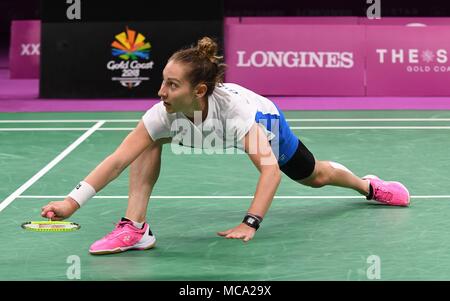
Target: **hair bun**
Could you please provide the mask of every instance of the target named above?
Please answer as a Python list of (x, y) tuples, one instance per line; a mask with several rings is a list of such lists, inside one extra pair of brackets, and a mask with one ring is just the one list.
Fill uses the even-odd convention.
[(217, 55), (218, 47), (217, 43), (210, 38), (208, 37), (204, 37), (198, 41), (197, 45), (197, 49), (200, 55), (201, 56), (215, 62), (216, 60)]

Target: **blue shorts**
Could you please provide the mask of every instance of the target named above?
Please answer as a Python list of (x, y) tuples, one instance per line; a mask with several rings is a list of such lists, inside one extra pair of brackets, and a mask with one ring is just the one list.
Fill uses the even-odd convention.
[(255, 121), (260, 124), (264, 125), (266, 129), (274, 134), (274, 137), (269, 141), (273, 152), (277, 159), (280, 167), (280, 170), (293, 180), (298, 181), (309, 177), (313, 172), (315, 168), (315, 159), (312, 153), (307, 148), (294, 134), (290, 128), (281, 110), (277, 107), (279, 115), (271, 114), (264, 114), (261, 112), (256, 112)]
[(258, 111), (255, 117), (255, 121), (260, 124), (264, 125), (267, 130), (272, 132), (275, 136), (270, 142), (272, 150), (276, 157), (280, 166), (281, 166), (288, 162), (293, 156), (297, 149), (299, 143), (299, 139), (294, 135), (287, 122), (284, 115), (281, 110), (277, 107), (279, 115), (271, 114), (264, 114)]

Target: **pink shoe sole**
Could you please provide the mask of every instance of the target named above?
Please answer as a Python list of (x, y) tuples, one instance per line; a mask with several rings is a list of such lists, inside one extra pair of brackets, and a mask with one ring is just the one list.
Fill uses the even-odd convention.
[(115, 249), (109, 250), (101, 250), (93, 251), (89, 250), (89, 253), (93, 255), (97, 255), (114, 254), (121, 253), (130, 250), (148, 250), (154, 248), (156, 244), (156, 242), (155, 240), (152, 244), (146, 247), (138, 248), (132, 246), (130, 247), (120, 247)]

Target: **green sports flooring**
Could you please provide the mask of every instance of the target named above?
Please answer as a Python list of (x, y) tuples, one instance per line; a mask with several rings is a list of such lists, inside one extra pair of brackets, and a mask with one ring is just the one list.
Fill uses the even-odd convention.
[[(80, 231), (65, 233), (42, 233), (28, 232), (20, 228), (22, 221), (41, 220), (40, 208), (49, 201), (65, 195), (103, 159), (115, 149), (144, 112), (96, 113), (0, 113), (0, 203), (10, 197), (10, 203), (0, 211), (0, 280), (66, 280), (73, 263), (68, 260), (72, 254), (80, 258), (80, 279), (86, 280), (369, 280), (368, 273), (373, 267), (372, 256), (379, 259), (379, 275), (381, 280), (450, 280), (450, 174), (450, 111), (291, 111), (285, 113), (294, 131), (318, 159), (342, 163), (358, 175), (375, 174), (384, 179), (401, 181), (408, 187), (412, 196), (410, 208), (390, 207), (367, 201), (351, 190), (333, 187), (315, 189), (299, 185), (284, 176), (268, 214), (253, 240), (246, 244), (238, 240), (226, 240), (215, 233), (239, 225), (249, 205), (258, 179), (257, 171), (246, 155), (174, 155), (169, 144), (164, 147), (161, 174), (150, 201), (148, 221), (157, 238), (157, 247), (148, 251), (131, 251), (116, 255), (94, 256), (88, 254), (90, 244), (111, 231), (126, 209), (128, 188), (128, 171), (126, 171), (73, 216), (69, 220), (81, 224)], [(11, 195), (95, 124), (97, 120), (108, 120), (105, 124), (21, 193), (11, 199)]]

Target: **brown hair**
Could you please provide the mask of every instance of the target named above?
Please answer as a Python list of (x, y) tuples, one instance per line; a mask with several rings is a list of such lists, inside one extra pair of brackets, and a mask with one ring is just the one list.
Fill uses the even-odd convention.
[(217, 55), (218, 47), (217, 43), (208, 37), (203, 37), (202, 39), (198, 40), (197, 45), (192, 47), (180, 50), (176, 52), (170, 57), (169, 61), (173, 60), (187, 64), (190, 68), (186, 75), (187, 78), (193, 87), (201, 83), (205, 83), (207, 87), (206, 97), (212, 94), (214, 89), (217, 84), (223, 83), (223, 81), (226, 65), (222, 61), (223, 57)]

